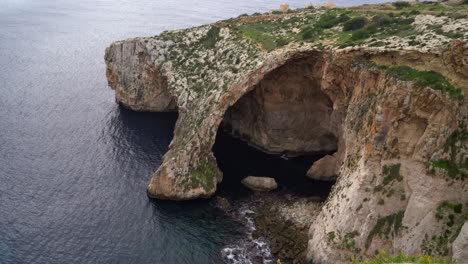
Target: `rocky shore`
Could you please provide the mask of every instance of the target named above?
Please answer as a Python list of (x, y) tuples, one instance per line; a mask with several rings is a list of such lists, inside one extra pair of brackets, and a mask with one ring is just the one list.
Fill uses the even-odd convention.
[(254, 238), (265, 237), (270, 243), (271, 251), (273, 255), (279, 259), (284, 263), (300, 264), (305, 263), (310, 263), (306, 260), (308, 236), (308, 229), (312, 223), (313, 215), (316, 215), (321, 205), (321, 201), (320, 197), (301, 198), (290, 195), (289, 197), (276, 197), (269, 199), (253, 209), (254, 212), (253, 217), (257, 229), (253, 234)]
[(256, 241), (264, 241), (269, 253), (264, 256), (258, 255), (249, 259), (255, 264), (269, 262), (275, 263), (278, 259), (284, 263), (292, 263), (296, 264), (309, 263), (306, 257), (307, 251), (308, 229), (315, 214), (315, 217), (323, 203), (323, 198), (317, 197), (301, 197), (291, 193), (277, 192), (269, 193), (254, 194), (253, 197), (238, 201), (230, 201), (225, 197), (217, 197), (216, 201), (216, 205), (224, 210), (228, 214), (248, 225), (252, 225), (250, 232), (250, 239), (246, 241), (246, 250), (252, 250), (251, 254), (255, 255), (256, 247)]

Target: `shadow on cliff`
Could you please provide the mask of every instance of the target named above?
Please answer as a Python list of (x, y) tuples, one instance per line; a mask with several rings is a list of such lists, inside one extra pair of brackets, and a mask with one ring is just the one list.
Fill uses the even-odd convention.
[(125, 159), (131, 158), (138, 159), (140, 165), (143, 163), (145, 167), (150, 168), (149, 176), (152, 170), (156, 170), (159, 165), (164, 154), (167, 152), (169, 144), (173, 137), (174, 129), (178, 114), (173, 113), (136, 112), (120, 106), (112, 113), (113, 116), (109, 119), (107, 129), (104, 133), (109, 133), (112, 135), (110, 144), (113, 146), (116, 159), (126, 158)]

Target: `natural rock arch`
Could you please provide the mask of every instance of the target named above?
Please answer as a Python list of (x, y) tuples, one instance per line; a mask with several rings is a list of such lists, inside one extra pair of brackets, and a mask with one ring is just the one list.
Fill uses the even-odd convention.
[[(153, 177), (148, 187), (149, 196), (165, 199), (183, 200), (213, 196), (221, 175), (211, 150), (215, 141), (216, 133), (228, 109), (250, 92), (271, 73), (290, 63), (295, 63), (304, 59), (314, 60), (320, 66), (312, 73), (320, 75), (320, 89), (333, 103), (330, 125), (338, 141), (337, 152), (316, 162), (309, 173), (316, 176), (323, 167), (334, 168), (318, 176), (340, 175), (328, 199), (314, 220), (309, 233), (308, 257), (319, 263), (328, 263), (345, 259), (357, 254), (370, 256), (377, 249), (401, 251), (407, 253), (420, 253), (426, 234), (430, 237), (442, 234), (444, 226), (435, 219), (435, 212), (442, 202), (456, 203), (468, 201), (467, 183), (463, 178), (450, 178), (444, 170), (428, 171), (427, 164), (433, 161), (448, 159), (459, 161), (467, 151), (457, 147), (467, 143), (461, 135), (466, 131), (466, 104), (437, 89), (416, 86), (412, 83), (398, 80), (376, 65), (393, 66), (405, 65), (420, 71), (435, 70), (450, 81), (466, 90), (466, 67), (460, 57), (466, 49), (464, 42), (454, 41), (449, 47), (434, 54), (415, 51), (382, 51), (367, 48), (343, 50), (316, 50), (309, 47), (280, 50), (265, 55), (254, 69), (246, 71), (235, 83), (198, 93), (193, 89), (179, 87), (169, 63), (163, 64), (162, 77), (167, 78), (169, 94), (176, 98), (179, 114), (173, 139), (160, 167)], [(110, 85), (120, 84), (127, 94), (138, 94), (152, 88), (141, 84), (145, 76), (136, 74), (139, 66), (127, 72), (122, 46), (136, 46), (139, 54), (126, 54), (137, 58), (150, 51), (150, 44), (141, 46), (142, 40), (134, 39), (128, 41), (114, 43), (106, 53)], [(396, 234), (391, 241), (378, 231), (378, 223), (388, 225), (403, 225), (408, 228)], [(149, 68), (158, 66), (151, 64), (151, 60), (142, 60)]]

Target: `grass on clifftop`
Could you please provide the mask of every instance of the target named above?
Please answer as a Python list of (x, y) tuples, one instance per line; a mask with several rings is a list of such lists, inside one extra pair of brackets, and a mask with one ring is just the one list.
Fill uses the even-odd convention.
[(393, 77), (405, 81), (414, 81), (416, 86), (423, 87), (430, 87), (434, 89), (440, 90), (449, 94), (452, 99), (461, 99), (462, 96), (461, 89), (455, 87), (446, 80), (444, 76), (437, 72), (431, 71), (419, 71), (407, 66), (398, 66), (387, 69), (388, 73)]
[[(256, 43), (259, 49), (269, 51), (282, 47), (292, 42), (300, 43), (309, 42), (321, 47), (326, 46), (343, 48), (351, 46), (368, 45), (372, 47), (397, 48), (407, 46), (416, 46), (422, 49), (430, 45), (425, 41), (415, 37), (432, 33), (452, 39), (458, 39), (466, 36), (461, 27), (450, 31), (444, 31), (441, 24), (429, 24), (424, 28), (416, 28), (415, 17), (420, 14), (424, 14), (425, 10), (429, 8), (439, 8), (430, 14), (446, 17), (446, 22), (452, 19), (467, 18), (463, 12), (468, 11), (468, 5), (441, 5), (434, 3), (409, 4), (408, 2), (395, 2), (397, 10), (388, 10), (381, 6), (377, 9), (371, 5), (365, 9), (330, 8), (302, 9), (291, 10), (287, 12), (267, 14), (260, 14), (249, 16), (245, 15), (224, 21), (241, 39), (246, 38)], [(391, 40), (391, 37), (402, 38), (401, 45), (395, 44), (395, 40)], [(444, 11), (450, 11), (447, 15)]]

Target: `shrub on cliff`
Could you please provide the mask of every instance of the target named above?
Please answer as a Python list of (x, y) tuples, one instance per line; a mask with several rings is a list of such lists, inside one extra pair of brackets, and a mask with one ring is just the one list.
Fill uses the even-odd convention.
[(357, 30), (362, 28), (368, 23), (368, 19), (367, 19), (363, 17), (356, 17), (344, 23), (344, 27), (343, 29), (344, 31), (348, 31)]
[(331, 28), (339, 24), (340, 22), (340, 17), (339, 17), (334, 14), (325, 14), (323, 15), (322, 15), (315, 25), (315, 27), (325, 29)]
[(366, 39), (370, 37), (378, 31), (377, 28), (378, 27), (372, 26), (366, 28), (358, 30), (352, 33), (351, 40), (355, 41), (356, 40)]
[(307, 41), (312, 41), (317, 37), (320, 35), (321, 32), (322, 31), (313, 27), (305, 27), (300, 33), (300, 37), (301, 35), (302, 40)]
[(339, 20), (341, 23), (349, 21), (351, 18), (347, 15), (345, 14), (341, 14), (339, 18)]
[(393, 4), (397, 9), (401, 9), (409, 7), (411, 7), (411, 4), (407, 2), (403, 1), (397, 1), (399, 2), (394, 2)]
[(280, 38), (275, 41), (277, 47), (282, 47), (288, 44), (289, 44), (290, 40), (284, 38)]
[(456, 99), (462, 98), (461, 89), (455, 87), (446, 80), (444, 76), (437, 72), (431, 71), (419, 71), (407, 66), (399, 66), (388, 69), (388, 73), (393, 77), (405, 81), (414, 81), (417, 86), (422, 87), (432, 87), (430, 88), (441, 90), (449, 94), (451, 98)]
[(372, 23), (378, 26), (382, 26), (390, 24), (394, 22), (394, 19), (387, 15), (377, 15), (372, 18)]
[(207, 35), (200, 40), (201, 44), (207, 48), (214, 48), (214, 47), (216, 43), (219, 39), (219, 35), (220, 29), (219, 27), (213, 26), (208, 30)]

